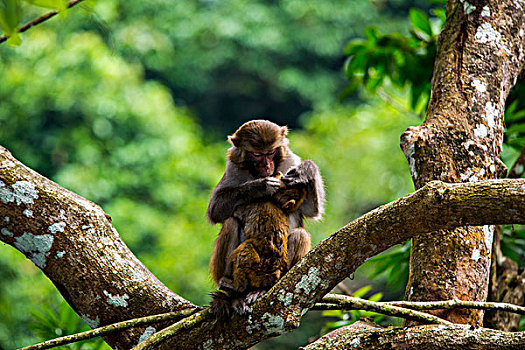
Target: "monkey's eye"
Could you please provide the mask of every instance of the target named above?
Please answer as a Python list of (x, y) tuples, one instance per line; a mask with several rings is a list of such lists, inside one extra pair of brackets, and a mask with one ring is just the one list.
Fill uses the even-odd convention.
[(266, 153), (252, 152), (250, 153), (255, 157), (261, 157), (274, 156), (277, 151), (277, 149), (275, 149), (271, 151)]

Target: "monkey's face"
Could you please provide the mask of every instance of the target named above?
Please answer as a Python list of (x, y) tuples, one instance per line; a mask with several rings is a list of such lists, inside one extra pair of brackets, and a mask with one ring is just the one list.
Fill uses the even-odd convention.
[(252, 166), (252, 171), (256, 177), (260, 178), (274, 175), (276, 167), (275, 165), (278, 148), (276, 148), (268, 152), (248, 152), (248, 157)]

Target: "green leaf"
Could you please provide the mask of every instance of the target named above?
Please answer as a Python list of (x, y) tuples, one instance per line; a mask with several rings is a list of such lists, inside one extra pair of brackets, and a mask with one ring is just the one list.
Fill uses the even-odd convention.
[(441, 21), (441, 26), (443, 26), (446, 21), (446, 9), (444, 8), (433, 8), (431, 13)]
[[(19, 2), (15, 0), (0, 0), (0, 27), (4, 32), (6, 36), (10, 37), (16, 34), (20, 19), (20, 11)], [(20, 40), (19, 38), (14, 40)]]
[(383, 293), (379, 292), (372, 295), (372, 296), (368, 298), (368, 300), (376, 302), (378, 302), (382, 299), (383, 295)]
[(411, 8), (409, 12), (409, 19), (414, 31), (422, 33), (426, 36), (427, 40), (433, 37), (432, 29), (429, 18), (421, 9)]
[(63, 0), (23, 0), (26, 2), (39, 7), (47, 8), (51, 9), (55, 9), (59, 11), (63, 11), (63, 10), (67, 9), (67, 1)]
[(353, 294), (354, 297), (361, 298), (367, 293), (371, 290), (372, 286), (371, 285), (367, 285), (355, 291)]
[(520, 124), (515, 124), (509, 127), (506, 131), (508, 134), (519, 133), (525, 132), (525, 123), (518, 123)]

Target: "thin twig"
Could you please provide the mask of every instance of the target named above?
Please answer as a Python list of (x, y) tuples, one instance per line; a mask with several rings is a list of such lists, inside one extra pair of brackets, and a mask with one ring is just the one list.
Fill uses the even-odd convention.
[[(359, 298), (335, 294), (327, 294), (322, 300), (323, 303), (334, 304), (340, 307), (351, 309), (368, 310), (387, 315), (411, 319), (427, 323), (435, 323), (439, 324), (452, 325), (452, 323), (433, 315), (405, 308), (367, 300)], [(316, 309), (315, 305), (313, 309)]]
[(455, 308), (467, 308), (487, 310), (496, 310), (503, 311), (525, 315), (525, 307), (507, 303), (495, 302), (481, 302), (473, 301), (451, 300), (445, 301), (415, 302), (402, 301), (382, 302), (385, 304), (396, 306), (404, 307), (416, 310), (452, 309)]
[(36, 350), (47, 349), (55, 347), (101, 336), (102, 336), (134, 327), (149, 324), (172, 320), (175, 319), (188, 317), (195, 313), (199, 309), (186, 309), (179, 311), (156, 315), (148, 316), (140, 318), (128, 320), (94, 329), (84, 332), (66, 336), (46, 341), (19, 349), (20, 350)]
[[(496, 310), (503, 311), (525, 315), (525, 307), (507, 303), (495, 302), (464, 301), (460, 300), (435, 301), (425, 302), (394, 301), (382, 302), (376, 302), (354, 297), (335, 294), (327, 294), (320, 303), (316, 303), (312, 309), (318, 310), (339, 309), (343, 308), (352, 309), (365, 309), (382, 313), (382, 306), (393, 306), (415, 310), (425, 310), (448, 309), (463, 308), (489, 310)], [(405, 316), (399, 315), (391, 315), (396, 316), (405, 318)], [(366, 303), (367, 308), (363, 308)]]
[[(59, 13), (59, 11), (58, 10), (54, 10), (49, 12), (18, 28), (18, 33), (20, 33), (24, 32), (32, 27), (37, 25), (53, 17)], [(66, 8), (68, 9), (76, 5), (83, 0), (73, 0), (68, 2)], [(0, 43), (7, 41), (8, 37), (6, 35), (2, 35), (1, 37), (0, 35)]]
[(165, 340), (170, 338), (177, 334), (181, 331), (186, 329), (195, 327), (207, 319), (212, 315), (210, 308), (206, 308), (184, 319), (179, 321), (172, 325), (163, 329), (149, 337), (131, 350), (148, 350), (152, 348)]

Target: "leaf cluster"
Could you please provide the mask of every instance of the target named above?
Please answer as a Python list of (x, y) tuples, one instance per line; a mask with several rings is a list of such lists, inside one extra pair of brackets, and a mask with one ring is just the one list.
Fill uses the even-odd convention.
[(341, 94), (342, 98), (350, 96), (362, 87), (373, 93), (387, 81), (398, 88), (403, 88), (408, 85), (410, 89), (410, 107), (415, 110), (419, 107), (426, 104), (428, 99), (433, 68), (433, 64), (436, 51), (436, 40), (445, 22), (445, 13), (442, 7), (433, 8), (434, 17), (430, 17), (421, 10), (412, 8), (409, 13), (411, 28), (409, 35), (404, 35), (400, 33), (382, 34), (374, 27), (367, 28), (364, 33), (366, 39), (356, 39), (349, 42), (345, 50), (346, 59), (344, 69), (349, 82)]

